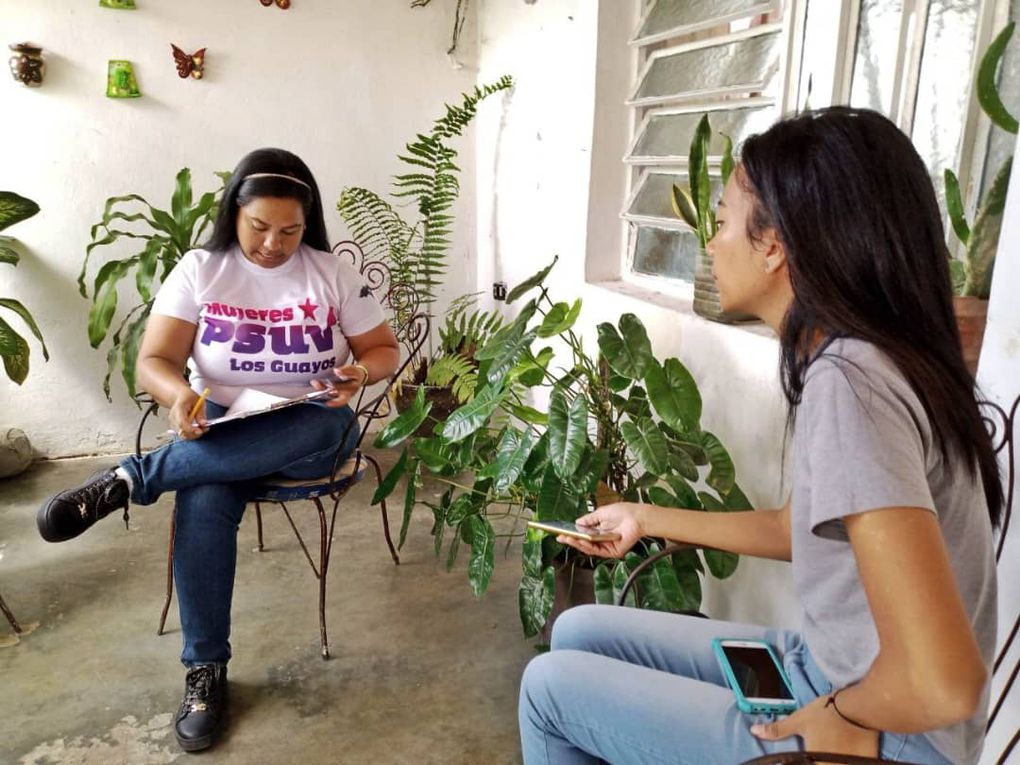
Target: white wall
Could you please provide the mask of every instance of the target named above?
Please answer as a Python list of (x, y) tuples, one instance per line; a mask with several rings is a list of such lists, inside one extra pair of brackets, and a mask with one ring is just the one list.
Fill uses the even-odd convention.
[[(107, 404), (101, 390), (106, 353), (89, 348), (85, 329), (89, 303), (78, 295), (75, 282), (93, 223), (100, 219), (106, 197), (134, 192), (160, 207), (168, 207), (176, 170), (189, 165), (198, 191), (215, 188), (214, 170), (229, 170), (245, 152), (260, 146), (275, 145), (295, 151), (310, 165), (321, 187), (331, 239), (341, 238), (344, 229), (334, 206), (343, 185), (361, 185), (386, 193), (391, 175), (402, 170), (395, 156), (416, 132), (427, 130), (447, 102), (453, 103), (475, 83), (476, 34), (472, 15), (462, 39), (463, 69), (455, 70), (446, 55), (454, 4), (441, 2), (413, 11), (404, 0), (295, 0), (287, 12), (252, 1), (232, 2), (139, 0), (136, 12), (99, 9), (98, 1), (0, 0), (4, 44), (28, 40), (44, 46), (48, 72), (43, 88), (25, 89), (4, 73), (0, 82), (0, 187), (36, 200), (43, 210), (36, 217), (7, 231), (23, 242), (21, 266), (0, 270), (0, 296), (21, 299), (38, 319), (52, 356), (46, 365), (33, 339), (31, 375), (21, 388), (0, 376), (0, 425), (24, 428), (41, 454), (49, 457), (128, 450), (137, 416), (118, 374), (113, 386), (114, 404)], [(474, 283), (474, 179), (471, 135), (462, 140), (463, 189), (447, 293), (455, 296)], [(144, 98), (132, 100), (105, 99), (106, 63), (110, 58), (132, 59)], [(189, 51), (208, 46), (204, 80), (179, 80), (170, 53), (171, 41)], [(125, 248), (116, 257), (134, 254)]]
[[(759, 507), (777, 506), (784, 497), (779, 468), (785, 412), (778, 383), (778, 344), (762, 329), (733, 328), (708, 322), (691, 314), (690, 301), (612, 281), (619, 272), (621, 207), (624, 180), (621, 159), (626, 148), (627, 130), (621, 119), (623, 91), (629, 87), (629, 55), (624, 43), (633, 29), (632, 3), (621, 0), (548, 0), (528, 6), (517, 0), (487, 0), (481, 17), (479, 63), (481, 80), (508, 70), (518, 85), (503, 114), (486, 113), (478, 124), (478, 241), (480, 289), (499, 278), (513, 285), (560, 254), (560, 261), (548, 280), (554, 300), (583, 298), (585, 307), (580, 324), (588, 340), (594, 345), (595, 325), (632, 311), (645, 322), (658, 357), (679, 356), (698, 380), (705, 404), (703, 425), (717, 434), (735, 458), (740, 484)], [(787, 566), (745, 559), (733, 578), (706, 592), (705, 608), (718, 617), (794, 626), (798, 623)], [(604, 38), (620, 42), (617, 47), (596, 46), (600, 27)]]

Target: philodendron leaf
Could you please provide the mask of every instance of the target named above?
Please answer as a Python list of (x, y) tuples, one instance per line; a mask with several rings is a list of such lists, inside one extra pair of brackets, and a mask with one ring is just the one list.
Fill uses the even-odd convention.
[(0, 191), (0, 231), (10, 226), (32, 217), (39, 212), (39, 205), (31, 200), (9, 191)]
[(378, 504), (389, 496), (394, 490), (399, 480), (404, 475), (406, 466), (408, 462), (408, 449), (405, 447), (396, 463), (379, 484), (371, 499), (370, 505), (374, 505)]
[(459, 408), (452, 413), (443, 426), (441, 433), (443, 439), (449, 443), (455, 443), (467, 437), (476, 431), (487, 422), (501, 402), (505, 394), (503, 388), (487, 385), (481, 389), (469, 403)]
[(519, 612), (525, 637), (532, 637), (540, 632), (544, 626), (551, 612), (554, 600), (555, 586), (555, 574), (552, 566), (547, 566), (540, 576), (527, 573), (521, 578), (518, 591)]
[(493, 462), (477, 474), (481, 477), (494, 477), (493, 488), (498, 494), (504, 492), (517, 481), (537, 439), (535, 434), (530, 428), (522, 432), (509, 427), (504, 433), (497, 449), (497, 456)]
[[(734, 553), (717, 550), (702, 550), (706, 564), (713, 575), (721, 580), (733, 574), (737, 567), (740, 558)], [(699, 492), (699, 496), (706, 510), (719, 512), (727, 510), (726, 506), (715, 497), (705, 492)]]
[(698, 387), (692, 375), (680, 361), (674, 358), (668, 358), (662, 366), (653, 358), (647, 367), (644, 379), (650, 401), (657, 414), (671, 427), (680, 432), (696, 431), (699, 426), (702, 410), (702, 401)]
[(1016, 118), (1010, 114), (1001, 100), (995, 81), (996, 72), (1014, 30), (1015, 22), (1011, 21), (996, 37), (987, 49), (980, 62), (977, 78), (977, 94), (980, 105), (993, 122), (1006, 131), (1016, 135), (1020, 126)]
[(641, 380), (649, 364), (653, 359), (650, 343), (644, 326), (634, 314), (626, 313), (621, 316), (619, 324), (622, 335), (611, 324), (603, 323), (598, 325), (598, 342), (601, 353), (614, 371), (633, 380)]
[(551, 395), (549, 414), (549, 460), (559, 476), (564, 479), (570, 478), (578, 468), (587, 439), (587, 403), (584, 396), (578, 395), (569, 401), (561, 388), (555, 387)]
[(726, 449), (714, 434), (704, 431), (700, 437), (700, 444), (705, 450), (708, 455), (711, 468), (705, 483), (723, 495), (727, 495), (734, 486), (736, 472), (732, 459)]
[[(657, 561), (639, 577), (642, 585), (642, 607), (648, 609), (669, 612), (678, 612), (686, 606), (686, 600), (682, 591), (681, 585), (670, 559), (666, 557)], [(660, 551), (658, 545), (652, 544), (649, 549), (650, 555)]]
[(413, 509), (415, 504), (417, 487), (420, 471), (420, 462), (413, 459), (411, 468), (406, 471), (408, 475), (404, 501), (403, 513), (398, 542), (398, 549), (402, 549), (409, 527)]
[(513, 302), (530, 290), (542, 284), (558, 260), (558, 255), (556, 255), (550, 264), (513, 288), (508, 294), (506, 298), (506, 304), (514, 303)]
[(542, 483), (539, 489), (536, 510), (536, 518), (542, 520), (559, 520), (572, 521), (578, 516), (578, 508), (581, 498), (579, 493), (571, 481), (560, 478), (557, 474), (553, 465), (548, 464), (543, 475)]
[(476, 514), (468, 517), (465, 522), (470, 527), (471, 545), (471, 552), (468, 567), (468, 577), (476, 597), (481, 596), (487, 589), (494, 567), (494, 556), (495, 532), (490, 522), (485, 518)]
[(387, 448), (397, 445), (415, 432), (428, 415), (432, 407), (431, 401), (426, 404), (424, 397), (424, 387), (419, 387), (416, 398), (411, 407), (397, 417), (382, 430), (374, 441), (374, 445), (378, 448)]
[(661, 475), (669, 470), (668, 455), (668, 447), (664, 435), (650, 419), (641, 419), (636, 422), (624, 422), (620, 424), (621, 431), (628, 446), (634, 453), (645, 468), (656, 475)]
[(0, 317), (0, 352), (7, 375), (14, 382), (21, 385), (26, 378), (29, 370), (29, 363), (30, 349), (26, 341)]
[(615, 603), (612, 581), (612, 574), (615, 561), (602, 561), (596, 567), (594, 573), (594, 585), (595, 599), (597, 604), (611, 605)]
[(570, 329), (579, 317), (582, 303), (581, 299), (577, 299), (572, 306), (564, 302), (556, 303), (546, 315), (537, 332), (538, 337), (547, 338), (555, 336)]
[[(613, 570), (612, 579), (612, 586), (613, 596), (612, 601), (614, 604), (619, 600), (631, 572), (631, 568), (626, 561), (619, 561)], [(636, 587), (632, 586), (622, 604), (631, 607), (636, 607), (637, 603), (636, 598)]]
[(672, 566), (679, 582), (682, 596), (681, 610), (696, 610), (700, 608), (702, 596), (700, 572), (704, 571), (696, 550), (689, 549), (680, 551), (670, 556)]
[(966, 220), (959, 181), (951, 169), (944, 169), (944, 182), (946, 203), (947, 209), (954, 231), (961, 242), (966, 245), (971, 231)]

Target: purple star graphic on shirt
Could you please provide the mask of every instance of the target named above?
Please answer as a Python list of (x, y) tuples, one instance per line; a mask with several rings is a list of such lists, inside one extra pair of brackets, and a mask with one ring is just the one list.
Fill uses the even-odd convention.
[(305, 303), (297, 305), (304, 312), (303, 318), (315, 320), (315, 313), (318, 307), (317, 305), (311, 303), (310, 298), (306, 298)]

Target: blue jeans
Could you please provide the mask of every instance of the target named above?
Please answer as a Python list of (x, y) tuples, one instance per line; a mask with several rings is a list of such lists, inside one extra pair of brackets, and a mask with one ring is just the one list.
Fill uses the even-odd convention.
[[(700, 765), (719, 764), (732, 765), (768, 753), (803, 749), (801, 740), (763, 741), (750, 734), (749, 726), (770, 716), (743, 714), (737, 708), (711, 647), (712, 638), (764, 639), (772, 644), (781, 656), (800, 706), (833, 690), (797, 633), (760, 627), (616, 606), (579, 606), (563, 612), (555, 622), (550, 651), (531, 660), (523, 674), (518, 708), (524, 765), (586, 765), (608, 761), (615, 765), (664, 763)], [(951, 765), (920, 735), (881, 734), (881, 755), (888, 759), (940, 765)]]
[[(141, 505), (153, 504), (165, 491), (177, 491), (173, 564), (184, 644), (181, 660), (186, 665), (227, 662), (230, 657), (230, 612), (236, 561), (237, 531), (247, 502), (253, 497), (260, 480), (272, 474), (307, 480), (329, 474), (345, 431), (348, 435), (339, 450), (345, 458), (353, 451), (359, 432), (350, 407), (332, 409), (317, 403), (308, 403), (214, 427), (200, 439), (176, 441), (140, 457), (131, 456), (120, 463), (132, 478), (132, 502)], [(224, 414), (225, 408), (212, 402), (205, 403), (209, 419)]]

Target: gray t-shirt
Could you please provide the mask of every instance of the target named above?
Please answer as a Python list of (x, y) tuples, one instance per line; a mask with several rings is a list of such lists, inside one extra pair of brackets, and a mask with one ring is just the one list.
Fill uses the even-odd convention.
[[(992, 532), (982, 484), (978, 475), (971, 476), (960, 459), (946, 465), (934, 440), (929, 420), (917, 396), (892, 361), (872, 344), (843, 337), (832, 342), (808, 368), (794, 433), (795, 465), (791, 512), (793, 576), (803, 613), (803, 634), (813, 657), (836, 689), (857, 681), (867, 673), (879, 650), (878, 636), (842, 518), (876, 508), (901, 506), (927, 508), (937, 515), (955, 577), (990, 674), (996, 635), (996, 580)], [(970, 720), (926, 734), (935, 747), (953, 763), (976, 763), (982, 748), (989, 687), (980, 713)]]

